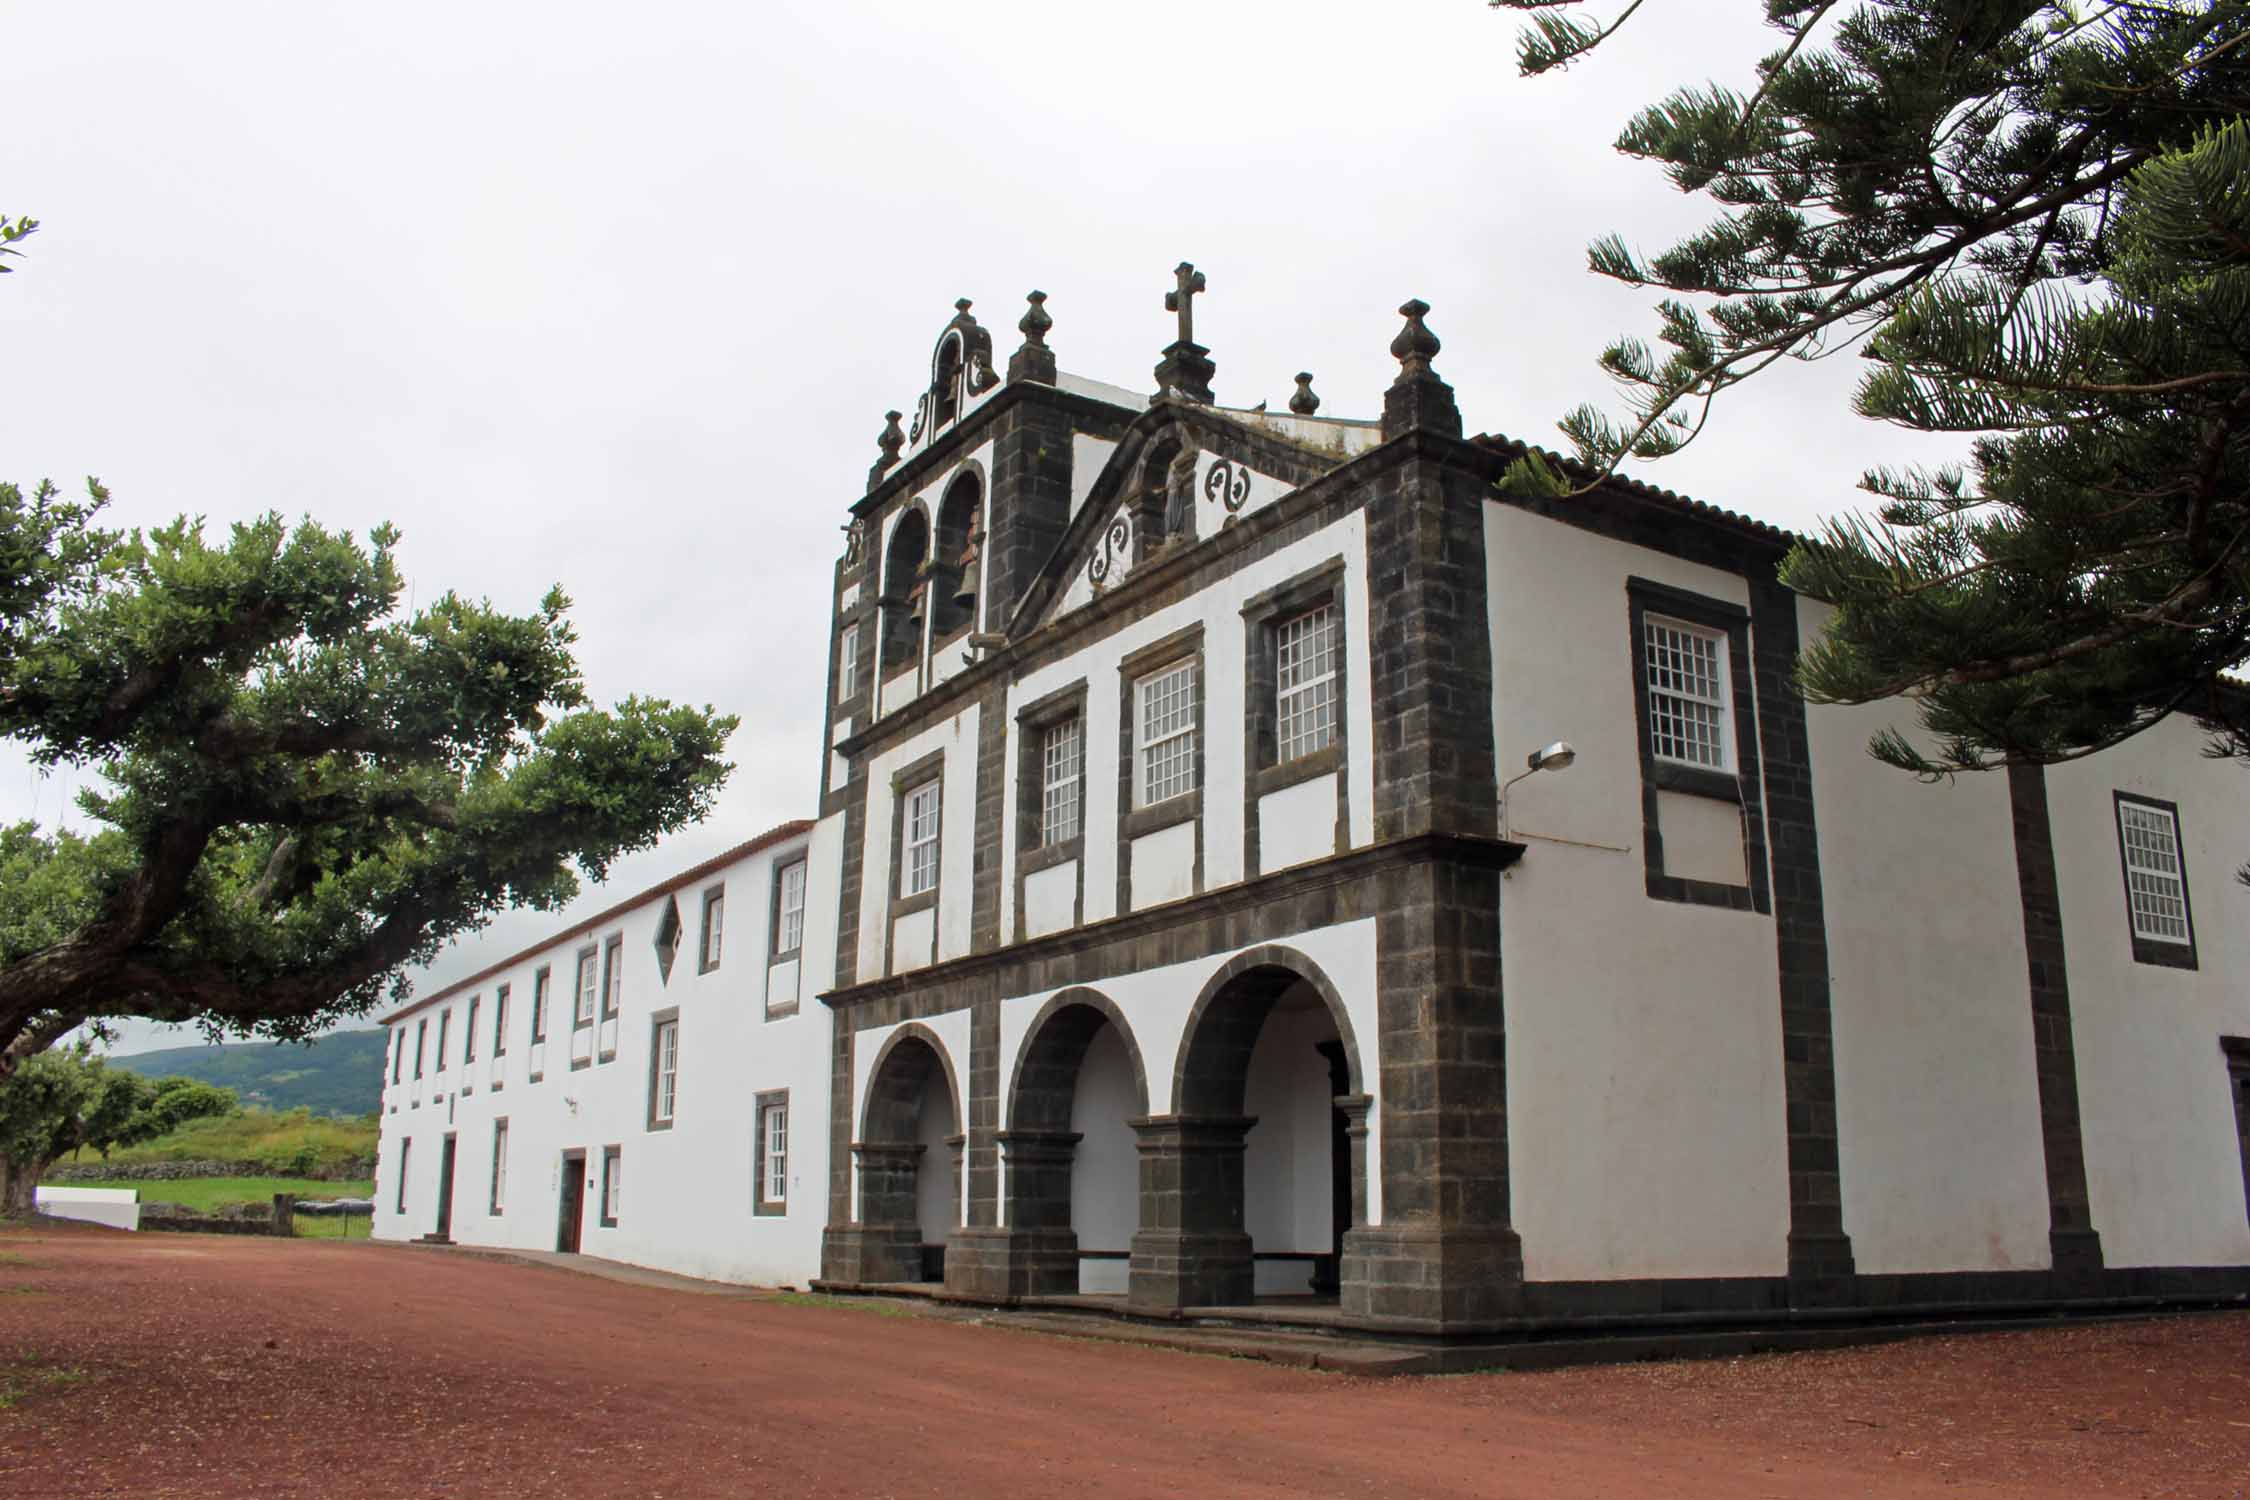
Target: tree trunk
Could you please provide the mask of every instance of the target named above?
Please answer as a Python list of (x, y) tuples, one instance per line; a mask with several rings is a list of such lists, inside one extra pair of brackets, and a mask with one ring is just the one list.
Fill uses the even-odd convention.
[(29, 1217), (35, 1210), (34, 1192), (46, 1164), (29, 1162), (5, 1153), (0, 1153), (0, 1217)]

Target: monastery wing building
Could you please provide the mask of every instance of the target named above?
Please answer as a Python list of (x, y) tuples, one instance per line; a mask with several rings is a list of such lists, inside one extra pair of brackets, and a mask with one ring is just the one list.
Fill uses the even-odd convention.
[(583, 1253), (725, 1280), (848, 1288), (924, 1283), (989, 1302), (1057, 1298), (1156, 1315), (1222, 1307), (1403, 1335), (1482, 1339), (1571, 1319), (1659, 1323), (2239, 1296), (2250, 1289), (2250, 895), (2232, 877), (2250, 843), (2245, 781), (2178, 718), (2092, 759), (1926, 787), (1871, 760), (1864, 745), (1900, 708), (1808, 709), (1787, 683), (1825, 608), (1775, 581), (1788, 535), (1723, 509), (1618, 479), (1567, 501), (1516, 501), (1494, 485), (1521, 445), (1465, 431), (1420, 302), (1408, 302), (1379, 421), (1325, 416), (1305, 374), (1285, 412), (1222, 407), (1190, 320), (1204, 277), (1184, 264), (1166, 301), (1179, 326), (1147, 396), (1059, 372), (1037, 292), (1004, 369), (965, 300), (938, 340), (912, 419), (893, 411), (836, 565), (817, 819), (782, 826), (390, 1017), (376, 1234)]

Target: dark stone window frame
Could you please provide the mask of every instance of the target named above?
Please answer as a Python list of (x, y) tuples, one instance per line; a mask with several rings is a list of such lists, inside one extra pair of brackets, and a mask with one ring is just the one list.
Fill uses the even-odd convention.
[[(1083, 922), (1085, 881), (1085, 833), (1092, 762), (1088, 749), (1089, 680), (1082, 677), (1023, 706), (1016, 713), (1017, 762), (1016, 795), (1017, 807), (1014, 876), (1014, 941), (1023, 941), (1026, 935), (1025, 892), (1027, 877), (1071, 861), (1078, 861), (1073, 910), (1073, 926)], [(1044, 845), (1044, 744), (1047, 731), (1076, 717), (1081, 726), (1080, 814), (1078, 835)]]
[[(552, 982), (552, 964), (539, 966), (534, 973), (530, 1045), (545, 1047), (551, 1028)], [(538, 1083), (544, 1079), (543, 1054), (540, 1068), (529, 1073), (527, 1082)]]
[(620, 1221), (619, 1215), (611, 1212), (612, 1187), (615, 1187), (620, 1209), (622, 1200), (621, 1179), (622, 1148), (620, 1144), (609, 1144), (601, 1148), (601, 1169), (599, 1178), (597, 1208), (597, 1221), (600, 1227), (616, 1228)]
[[(621, 1021), (622, 1006), (619, 1002), (623, 981), (624, 947), (623, 936), (621, 932), (612, 934), (603, 941), (597, 1010), (598, 1022)], [(614, 1045), (604, 1051), (599, 1048), (599, 1034), (597, 1030), (595, 1061), (606, 1064), (616, 1058), (619, 1048)]]
[(2226, 1066), (2236, 1122), (2245, 1196), (2246, 1216), (2250, 1216), (2250, 1037), (2222, 1035), (2219, 1039)]
[(503, 983), (496, 986), (495, 993), (492, 1056), (496, 1060), (507, 1056), (507, 1026), (512, 1000), (512, 983)]
[(510, 1125), (508, 1116), (495, 1117), (493, 1124), (492, 1166), (488, 1195), (488, 1217), (504, 1216), (505, 1204), (501, 1197), (501, 1189), (504, 1178), (506, 1157), (503, 1149)]
[(390, 1081), (394, 1086), (402, 1081), (405, 1051), (405, 1034), (403, 1028), (393, 1033), (393, 1045), (390, 1075)]
[(407, 1203), (412, 1137), (403, 1137), (401, 1141), (397, 1177), (394, 1212), (402, 1215), (407, 1212)]
[[(1634, 576), (1627, 577), (1630, 659), (1636, 727), (1636, 747), (1642, 785), (1643, 843), (1646, 891), (1649, 898), (1762, 914), (1772, 913), (1761, 796), (1762, 776), (1755, 720), (1755, 696), (1750, 647), (1750, 613), (1745, 606)], [(1659, 760), (1654, 753), (1649, 707), (1646, 619), (1650, 614), (1722, 634), (1728, 644), (1729, 714), (1734, 741), (1735, 770), (1723, 773)], [(1748, 884), (1738, 885), (1673, 876), (1664, 871), (1658, 793), (1669, 791), (1731, 803), (1739, 807)]]
[[(1205, 862), (1203, 809), (1207, 782), (1209, 667), (1204, 625), (1199, 621), (1126, 655), (1118, 664), (1120, 714), (1116, 846), (1117, 914), (1133, 911), (1131, 877), (1133, 840), (1185, 823), (1193, 823), (1192, 891), (1203, 891)], [(1196, 662), (1198, 679), (1194, 717), (1194, 789), (1146, 807), (1137, 806), (1139, 691), (1141, 681), (1192, 658)]]
[[(790, 1102), (790, 1090), (782, 1089), (754, 1094), (753, 1121), (753, 1215), (759, 1217), (784, 1216), (787, 1212), (787, 1165), (791, 1142), (784, 1142), (784, 1196), (779, 1199), (771, 1198), (767, 1192), (769, 1179), (766, 1152), (767, 1113), (777, 1105), (787, 1112)], [(795, 1122), (791, 1119), (789, 1126), (792, 1137), (795, 1132)]]
[(650, 1132), (671, 1130), (676, 1123), (678, 1099), (678, 1064), (682, 1056), (679, 1032), (675, 1031), (675, 1077), (673, 1115), (666, 1117), (659, 1117), (658, 1106), (661, 1060), (661, 1037), (665, 1025), (679, 1026), (679, 1008), (674, 1006), (652, 1013), (649, 1019), (649, 1061), (647, 1087), (647, 1110), (645, 1128)]
[(462, 1062), (465, 1068), (476, 1061), (476, 1031), (482, 1007), (482, 997), (480, 992), (471, 996), (466, 1008), (464, 1029)]
[(418, 1018), (416, 1034), (413, 1079), (420, 1080), (424, 1075), (424, 1065), (428, 1026), (428, 1016)]
[(450, 1036), (450, 1025), (453, 1008), (448, 1006), (440, 1010), (436, 1063), (434, 1071), (442, 1074), (448, 1068), (448, 1047)]
[[(1269, 794), (1333, 773), (1336, 786), (1334, 853), (1349, 850), (1348, 733), (1349, 688), (1344, 560), (1338, 556), (1251, 598), (1241, 608), (1245, 640), (1244, 712), (1244, 879), (1256, 878), (1261, 872), (1261, 800)], [(1280, 626), (1325, 605), (1331, 610), (1334, 630), (1334, 732), (1328, 746), (1284, 762), (1278, 759), (1278, 655)]]
[[(809, 851), (800, 851), (772, 865), (769, 896), (769, 966), (801, 958), (806, 913), (809, 909)], [(789, 870), (806, 869), (805, 906), (800, 911), (798, 943), (786, 948), (780, 946), (783, 928), (785, 882)], [(940, 833), (942, 846), (942, 808)]]
[[(580, 1071), (592, 1067), (597, 1040), (600, 1005), (600, 943), (590, 943), (579, 947), (574, 956), (573, 1019), (568, 1067), (570, 1071)], [(588, 1018), (582, 1022), (578, 1019), (584, 990), (584, 977), (589, 971), (589, 962), (596, 986), (595, 1004), (587, 1013)], [(576, 1057), (576, 1035), (582, 1031), (590, 1033), (586, 1058), (581, 1060)]]
[[(891, 776), (892, 813), (884, 943), (885, 973), (893, 972), (895, 925), (900, 918), (937, 907), (944, 888), (943, 865), (946, 825), (944, 814), (945, 750), (941, 746), (902, 767)], [(931, 888), (911, 896), (902, 896), (908, 797), (914, 792), (933, 783), (936, 787), (938, 817), (937, 838), (937, 861)], [(937, 923), (933, 917), (931, 963), (937, 960)]]
[[(2184, 824), (2176, 803), (2159, 798), (2113, 789), (2112, 826), (2117, 842), (2125, 922), (2134, 962), (2190, 971), (2199, 970), (2198, 951), (2189, 874), (2186, 861)], [(2178, 861), (2183, 913), (2189, 936), (2184, 943), (2143, 937), (2134, 924), (2130, 880), (2123, 830), (2123, 806), (2128, 803), (2166, 814), (2171, 821), (2176, 856)]]
[[(720, 968), (723, 961), (725, 937), (725, 881), (720, 881), (706, 888), (701, 894), (698, 933), (698, 974), (708, 974)], [(720, 950), (717, 958), (712, 955), (711, 931), (713, 912), (716, 907), (720, 918)]]

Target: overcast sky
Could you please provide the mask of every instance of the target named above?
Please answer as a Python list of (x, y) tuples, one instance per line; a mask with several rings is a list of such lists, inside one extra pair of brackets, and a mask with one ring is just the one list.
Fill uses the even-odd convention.
[[(455, 590), (525, 611), (556, 581), (573, 596), (587, 682), (598, 700), (648, 693), (739, 712), (734, 775), (714, 819), (619, 867), (591, 907), (814, 807), (830, 569), (888, 408), (909, 411), (955, 297), (972, 297), (1004, 363), (1028, 289), (1045, 289), (1062, 368), (1141, 390), (1174, 326), (1161, 301), (1182, 258), (1209, 274), (1196, 314), (1222, 404), (1283, 403), (1298, 369), (1314, 371), (1326, 415), (1378, 416), (1402, 300), (1424, 297), (1468, 426), (1557, 445), (1556, 417), (1608, 391), (1592, 360), (1607, 337), (1649, 331), (1648, 298), (1587, 274), (1584, 245), (1610, 229), (1655, 249), (1709, 213), (1608, 144), (1633, 109), (1681, 83), (1743, 79), (1767, 41), (1756, 0), (1673, 0), (1566, 77), (1515, 77), (1516, 17), (1471, 0), (1109, 7), (1030, 3), (498, 4), (49, 4), (0, 4), (0, 211), (44, 222), (0, 290), (0, 478), (110, 484), (112, 525), (202, 514), (215, 526), (272, 509), (358, 530), (395, 521), (415, 596)], [(1849, 416), (1847, 359), (1738, 395), (1698, 446), (1643, 476), (1792, 528), (1856, 505), (1860, 470), (1911, 451), (1902, 436)], [(69, 773), (42, 779), (14, 747), (0, 746), (0, 819), (68, 817)], [(420, 983), (444, 983), (562, 924), (554, 915), (515, 914), (444, 957)]]

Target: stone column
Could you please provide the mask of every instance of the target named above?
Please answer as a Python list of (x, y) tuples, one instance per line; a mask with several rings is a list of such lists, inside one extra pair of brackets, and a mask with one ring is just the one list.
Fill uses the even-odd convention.
[(920, 1236), (916, 1183), (917, 1168), (924, 1149), (919, 1143), (861, 1143), (851, 1146), (858, 1173), (860, 1213), (856, 1221), (827, 1229), (822, 1240), (825, 1279), (863, 1284), (914, 1281), (920, 1279)]
[(1133, 1307), (1156, 1309), (1248, 1304), (1254, 1298), (1254, 1266), (1251, 1239), (1243, 1229), (1246, 1132), (1256, 1123), (1253, 1117), (1160, 1116), (1130, 1120), (1138, 1136), (1141, 1227), (1132, 1238), (1128, 1298)]
[(1071, 1168), (1080, 1134), (1072, 1132), (1004, 1131), (997, 1135), (1008, 1193), (1008, 1223), (1003, 1227), (968, 1228), (956, 1233), (946, 1261), (946, 1289), (979, 1300), (1012, 1300), (1033, 1296), (1075, 1295), (1079, 1288), (1077, 1238), (1071, 1224)]

